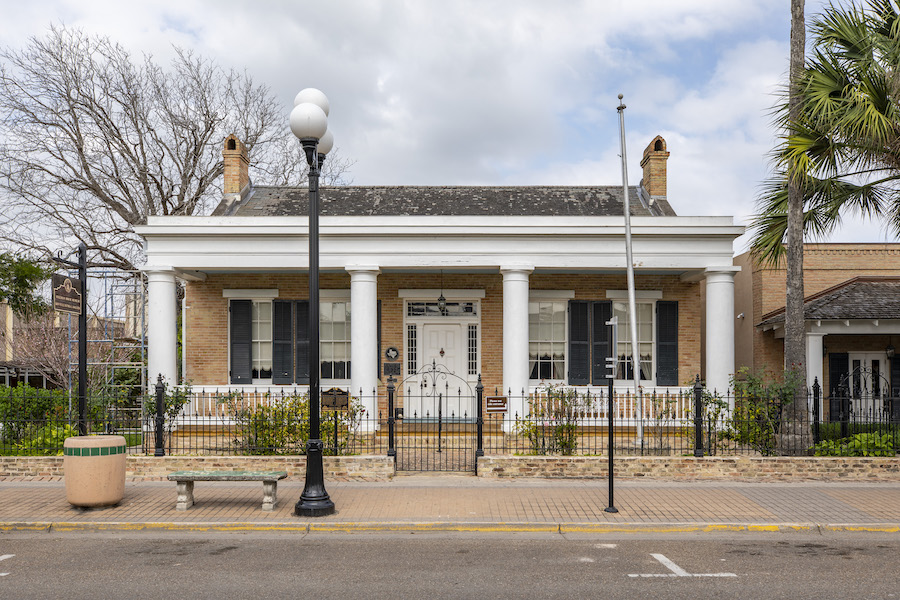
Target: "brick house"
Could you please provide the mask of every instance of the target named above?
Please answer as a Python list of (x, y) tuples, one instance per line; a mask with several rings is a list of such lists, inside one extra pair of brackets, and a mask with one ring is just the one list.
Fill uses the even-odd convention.
[[(820, 243), (804, 245), (805, 314), (807, 347), (807, 379), (810, 386), (817, 380), (826, 399), (821, 406), (823, 419), (833, 412), (827, 400), (844, 384), (853, 398), (854, 418), (879, 417), (882, 410), (892, 411), (889, 397), (900, 395), (900, 360), (894, 360), (895, 343), (900, 343), (900, 244), (882, 243)], [(754, 265), (748, 252), (735, 258), (735, 264), (741, 268), (735, 279), (735, 365), (774, 373), (781, 372), (784, 361), (784, 343), (785, 269)]]
[[(606, 356), (618, 358), (616, 385), (625, 387), (632, 342), (627, 327), (619, 326), (616, 340), (605, 322), (615, 315), (628, 324), (622, 187), (616, 185), (583, 187), (397, 187), (359, 186), (322, 188), (320, 202), (321, 374), (323, 390), (333, 386), (359, 394), (368, 410), (383, 409), (381, 397), (388, 374), (413, 385), (422, 367), (439, 362), (470, 387), (481, 377), (486, 388), (510, 391), (510, 411), (522, 413), (525, 394), (549, 382), (586, 390), (606, 388)], [(136, 230), (146, 241), (149, 302), (149, 374), (176, 380), (176, 278), (186, 281), (182, 334), (184, 379), (197, 387), (302, 389), (309, 376), (306, 357), (308, 189), (251, 185), (246, 149), (233, 135), (224, 146), (225, 184), (223, 200), (210, 217), (152, 217)], [(642, 184), (630, 188), (641, 379), (645, 389), (677, 388), (692, 380), (704, 361), (708, 382), (721, 388), (733, 371), (734, 273), (732, 243), (744, 230), (729, 217), (677, 216), (666, 196), (666, 142), (657, 135), (642, 154)], [(707, 313), (705, 356), (701, 356), (700, 319)], [(701, 300), (700, 285), (705, 281), (707, 293)], [(472, 406), (458, 408), (471, 416)]]

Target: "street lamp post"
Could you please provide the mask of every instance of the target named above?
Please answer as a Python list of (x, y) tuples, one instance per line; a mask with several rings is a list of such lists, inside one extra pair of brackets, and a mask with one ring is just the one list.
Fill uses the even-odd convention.
[(300, 139), (309, 167), (309, 342), (309, 437), (306, 447), (306, 457), (307, 461), (305, 486), (293, 513), (297, 516), (317, 517), (332, 514), (336, 509), (325, 488), (323, 466), (323, 443), (320, 437), (319, 334), (319, 272), (318, 187), (320, 170), (326, 156), (333, 144), (333, 137), (327, 129), (328, 100), (322, 92), (313, 88), (306, 88), (296, 95), (290, 118), (291, 131)]

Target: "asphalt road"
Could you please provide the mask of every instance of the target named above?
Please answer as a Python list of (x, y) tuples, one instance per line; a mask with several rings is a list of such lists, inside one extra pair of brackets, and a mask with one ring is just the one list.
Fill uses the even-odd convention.
[(187, 599), (266, 598), (629, 598), (854, 598), (900, 598), (900, 537), (896, 534), (696, 534), (661, 535), (457, 534), (207, 534), (182, 532), (169, 534), (36, 534), (14, 533), (0, 535), (0, 598), (172, 598)]

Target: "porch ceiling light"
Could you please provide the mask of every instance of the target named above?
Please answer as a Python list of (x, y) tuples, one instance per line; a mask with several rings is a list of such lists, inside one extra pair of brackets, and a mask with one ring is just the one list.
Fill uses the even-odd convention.
[(439, 312), (443, 315), (446, 310), (447, 303), (446, 299), (443, 294), (443, 274), (441, 270), (440, 275), (440, 282), (441, 290), (440, 295), (438, 299), (438, 304)]
[(889, 345), (885, 348), (886, 354), (889, 359), (893, 358), (895, 354), (895, 349), (893, 345), (889, 343)]

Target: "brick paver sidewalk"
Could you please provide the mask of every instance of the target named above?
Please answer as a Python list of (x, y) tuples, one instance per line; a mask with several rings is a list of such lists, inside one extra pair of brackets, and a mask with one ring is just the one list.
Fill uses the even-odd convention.
[(293, 508), (302, 491), (303, 481), (287, 480), (278, 486), (279, 504), (274, 512), (261, 512), (262, 486), (257, 483), (198, 483), (195, 489), (195, 506), (186, 511), (175, 511), (175, 484), (161, 481), (135, 481), (127, 483), (125, 498), (119, 506), (92, 510), (76, 509), (66, 502), (63, 481), (0, 481), (0, 523), (7, 530), (24, 523), (134, 526), (183, 527), (193, 524), (246, 524), (260, 528), (283, 525), (298, 526), (308, 523), (374, 529), (400, 529), (416, 524), (451, 528), (464, 526), (472, 529), (635, 525), (648, 526), (667, 524), (715, 527), (719, 525), (757, 526), (801, 524), (808, 527), (872, 524), (880, 531), (900, 531), (900, 483), (769, 483), (620, 481), (615, 488), (616, 513), (608, 513), (608, 481), (600, 480), (479, 479), (472, 477), (399, 477), (384, 481), (327, 481), (326, 487), (337, 508), (335, 515), (305, 520), (292, 516)]

